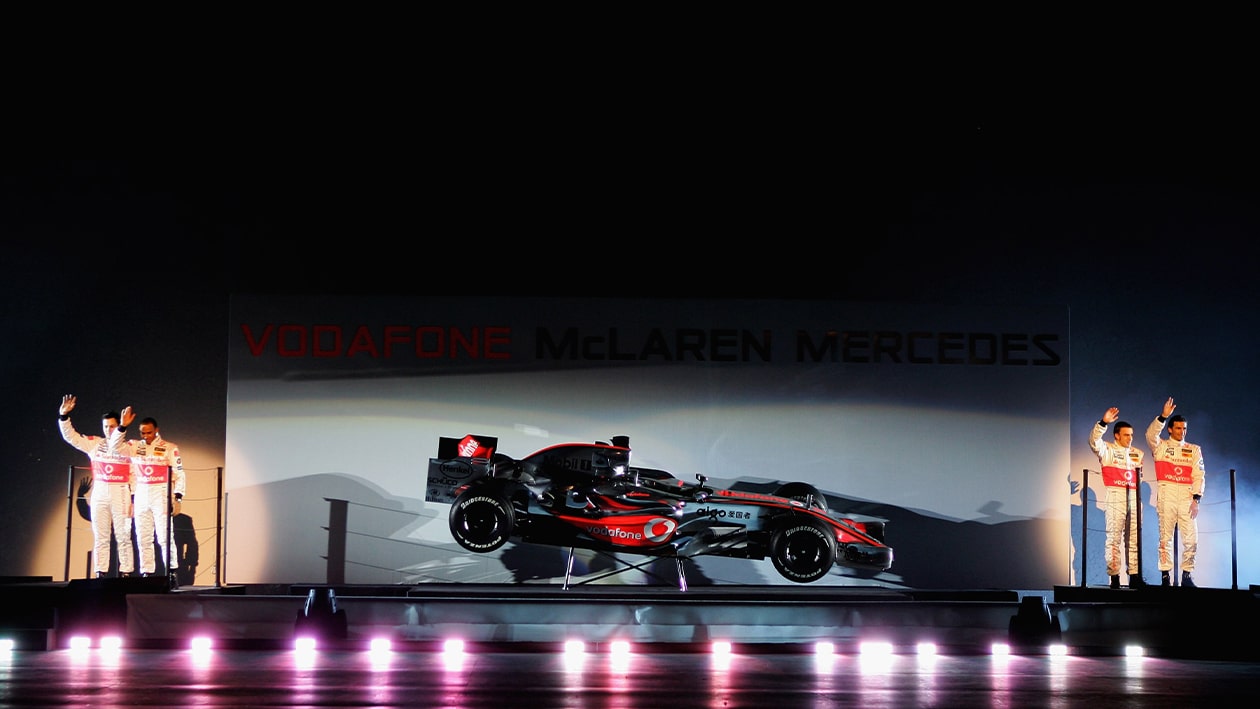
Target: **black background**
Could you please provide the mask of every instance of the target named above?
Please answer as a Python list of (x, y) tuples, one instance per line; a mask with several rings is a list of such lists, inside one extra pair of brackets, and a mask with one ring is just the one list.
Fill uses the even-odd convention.
[[(80, 432), (95, 433), (100, 410), (129, 404), (160, 418), (170, 439), (204, 442), (203, 466), (221, 465), (225, 423), (227, 311), (232, 293), (393, 294), (800, 298), (919, 303), (1066, 305), (1072, 318), (1073, 466), (1091, 462), (1084, 440), (1089, 424), (1112, 404), (1137, 423), (1149, 421), (1169, 394), (1183, 403), (1212, 469), (1236, 468), (1252, 477), (1260, 456), (1250, 422), (1257, 420), (1255, 237), (1257, 232), (1255, 142), (1241, 117), (1202, 105), (1105, 107), (1088, 101), (966, 99), (938, 81), (930, 95), (890, 89), (848, 101), (843, 86), (782, 87), (763, 79), (758, 90), (740, 94), (729, 84), (713, 93), (594, 90), (589, 101), (478, 101), (465, 111), (450, 103), (380, 104), (313, 117), (300, 106), (159, 147), (149, 143), (137, 158), (9, 160), (0, 173), (0, 219), (6, 276), (2, 304), (5, 426), (13, 466), (6, 531), (33, 529), (64, 492), (66, 467), (83, 461), (57, 434), (54, 413), (62, 393), (76, 393), (90, 414), (75, 417)], [(10, 547), (0, 555), (0, 573), (27, 573), (26, 549)]]

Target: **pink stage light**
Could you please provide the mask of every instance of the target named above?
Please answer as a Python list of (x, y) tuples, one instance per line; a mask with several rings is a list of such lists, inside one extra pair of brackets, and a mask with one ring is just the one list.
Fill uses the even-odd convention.
[(890, 642), (882, 641), (865, 641), (860, 643), (859, 647), (859, 651), (862, 656), (875, 658), (880, 657), (886, 657), (893, 654), (893, 647)]

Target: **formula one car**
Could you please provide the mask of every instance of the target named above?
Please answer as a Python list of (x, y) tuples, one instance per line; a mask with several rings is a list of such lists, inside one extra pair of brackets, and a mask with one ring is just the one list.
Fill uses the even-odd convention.
[(630, 466), (631, 451), (628, 436), (612, 437), (611, 442), (569, 443), (548, 447), (518, 460), (496, 451), (497, 438), (469, 434), (461, 439), (440, 437), (438, 456), (430, 461), (426, 500), (450, 503), (449, 528), (456, 543), (475, 553), (493, 552), (512, 540), (569, 548), (569, 570), (575, 548), (676, 559), (680, 587), (686, 589), (682, 560), (704, 555), (761, 560), (768, 556), (779, 574), (792, 582), (807, 583), (823, 578), (835, 564), (859, 569), (881, 571), (891, 567), (894, 551), (884, 543), (884, 522), (860, 522), (830, 515), (825, 496), (808, 483), (789, 482), (770, 495), (707, 486), (707, 476), (696, 474), (697, 483), (685, 483), (666, 471)]

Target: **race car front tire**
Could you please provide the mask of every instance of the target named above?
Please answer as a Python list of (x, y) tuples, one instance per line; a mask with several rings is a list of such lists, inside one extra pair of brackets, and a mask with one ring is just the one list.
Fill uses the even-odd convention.
[(452, 503), (448, 518), (451, 535), (459, 545), (472, 552), (485, 553), (497, 550), (509, 541), (515, 525), (515, 512), (510, 502), (502, 494), (489, 490), (473, 488), (465, 491)]
[(775, 491), (775, 496), (794, 499), (807, 504), (812, 501), (814, 507), (825, 513), (828, 509), (826, 496), (813, 486), (803, 482), (790, 482), (782, 486)]
[(824, 577), (833, 566), (836, 556), (836, 545), (833, 533), (821, 523), (806, 517), (790, 517), (783, 520), (781, 525), (772, 535), (769, 554), (776, 569), (784, 578), (797, 583), (809, 583)]

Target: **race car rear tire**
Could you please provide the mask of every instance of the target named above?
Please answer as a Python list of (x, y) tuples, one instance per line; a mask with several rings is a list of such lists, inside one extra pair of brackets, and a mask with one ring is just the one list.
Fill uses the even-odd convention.
[(826, 497), (816, 488), (808, 483), (798, 482), (790, 482), (776, 489), (775, 496), (793, 499), (803, 502), (812, 499), (814, 506), (825, 514), (828, 510)]
[(515, 512), (509, 500), (501, 494), (490, 490), (473, 488), (464, 492), (452, 503), (448, 520), (451, 533), (456, 542), (465, 549), (479, 553), (487, 553), (498, 549), (508, 542), (515, 527)]
[(769, 555), (776, 570), (785, 578), (796, 583), (809, 583), (824, 577), (833, 566), (836, 556), (836, 545), (833, 533), (821, 523), (807, 517), (786, 517), (772, 536)]

